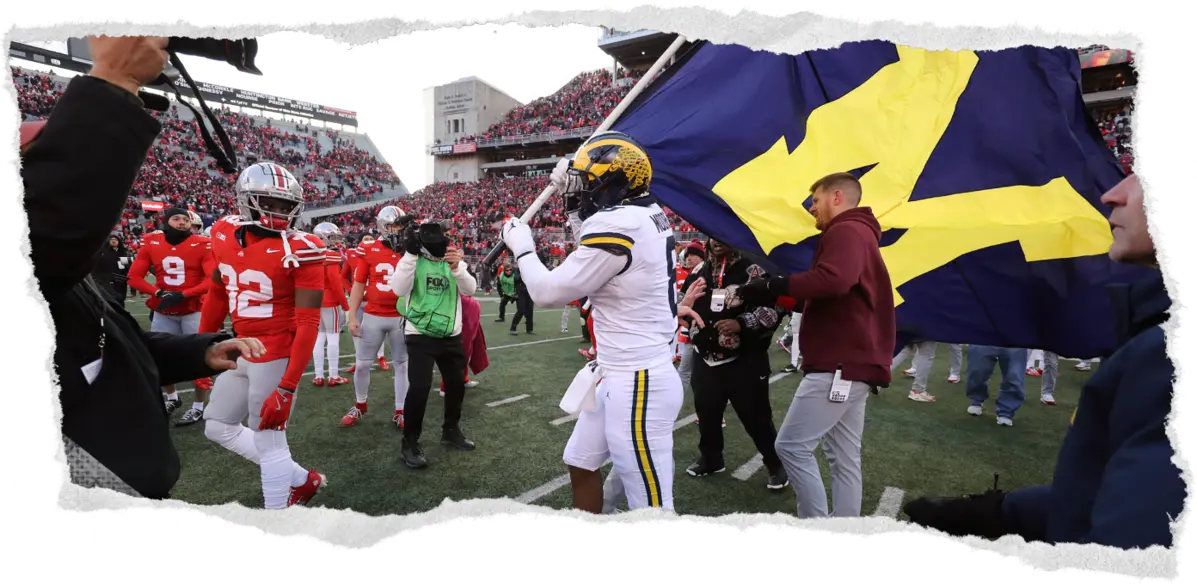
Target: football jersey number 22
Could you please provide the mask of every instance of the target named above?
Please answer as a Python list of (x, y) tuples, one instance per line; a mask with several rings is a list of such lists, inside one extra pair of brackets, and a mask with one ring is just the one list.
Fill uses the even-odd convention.
[[(226, 289), (228, 293), (230, 310), (234, 312), (241, 318), (268, 318), (272, 316), (273, 306), (270, 302), (273, 295), (273, 285), (269, 276), (259, 270), (244, 270), (239, 276), (232, 267), (226, 264), (219, 264), (219, 272), (227, 280)], [(254, 286), (258, 289), (242, 289), (242, 286)]]

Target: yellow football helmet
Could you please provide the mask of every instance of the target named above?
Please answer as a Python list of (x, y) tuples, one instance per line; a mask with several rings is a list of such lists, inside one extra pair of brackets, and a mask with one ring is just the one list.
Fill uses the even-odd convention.
[(580, 190), (576, 193), (566, 195), (567, 209), (571, 212), (576, 209), (583, 220), (600, 210), (642, 197), (647, 196), (652, 175), (651, 163), (647, 153), (641, 145), (630, 136), (619, 132), (603, 132), (588, 139), (570, 159), (569, 174), (580, 179)]

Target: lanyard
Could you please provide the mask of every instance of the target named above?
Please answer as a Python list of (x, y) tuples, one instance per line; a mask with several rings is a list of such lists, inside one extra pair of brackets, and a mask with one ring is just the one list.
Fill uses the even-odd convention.
[(716, 284), (716, 288), (718, 289), (722, 288), (723, 280), (725, 271), (726, 261), (726, 257), (722, 261), (720, 271), (717, 280)]

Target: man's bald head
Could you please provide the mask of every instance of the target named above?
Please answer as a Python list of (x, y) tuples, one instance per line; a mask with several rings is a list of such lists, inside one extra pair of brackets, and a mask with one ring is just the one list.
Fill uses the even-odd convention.
[(816, 228), (822, 231), (832, 219), (843, 211), (857, 207), (862, 199), (862, 186), (856, 177), (848, 173), (836, 173), (824, 177), (817, 181), (811, 186), (812, 202), (810, 212), (816, 221)]

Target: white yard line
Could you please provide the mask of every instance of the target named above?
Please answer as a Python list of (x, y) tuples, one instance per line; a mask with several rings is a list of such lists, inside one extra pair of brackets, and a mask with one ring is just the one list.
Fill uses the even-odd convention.
[[(578, 416), (576, 415), (567, 415), (551, 421), (550, 420), (550, 425), (557, 426), (577, 420)], [(788, 373), (780, 373), (770, 377), (769, 383), (771, 384), (789, 375)]]
[(558, 426), (566, 423), (574, 421), (578, 419), (578, 415), (571, 414), (554, 420), (549, 423), (554, 426)]
[[(515, 500), (525, 504), (529, 504), (569, 484), (569, 474), (564, 474), (524, 493), (516, 497)], [(676, 421), (673, 427), (674, 432), (694, 421), (696, 414), (691, 414)], [(612, 462), (609, 459), (599, 466), (604, 468)]]
[[(499, 350), (503, 349), (533, 345), (570, 339), (574, 337), (561, 337), (556, 338), (534, 341), (512, 344), (490, 347), (487, 348), (487, 351)], [(188, 388), (184, 389), (177, 389), (175, 393), (182, 394), (194, 392), (194, 388)], [(355, 354), (340, 355), (338, 359), (354, 358)], [(314, 371), (304, 372), (303, 376), (314, 375)]]
[[(568, 475), (564, 475), (520, 495), (516, 500), (525, 503), (531, 503), (563, 486), (568, 484)], [(754, 461), (749, 462), (736, 471), (733, 475), (739, 479), (746, 480), (754, 474), (763, 464), (762, 457), (758, 454), (755, 459), (755, 467), (743, 474), (743, 478), (739, 478), (743, 470), (753, 465)], [(549, 422), (553, 427), (577, 420), (577, 415), (567, 415)], [(674, 432), (688, 423), (692, 423), (697, 415), (693, 414), (675, 423)], [(792, 374), (783, 372), (774, 375), (769, 378), (769, 383), (771, 384)], [(604, 465), (610, 464), (609, 460)]]
[(743, 482), (745, 482), (763, 467), (763, 456), (757, 453), (754, 457), (734, 471), (732, 477)]
[(495, 407), (506, 404), (514, 402), (530, 397), (529, 393), (516, 396), (512, 397), (487, 403), (486, 404), (487, 407)]
[(896, 518), (900, 509), (904, 495), (904, 490), (892, 487), (885, 487), (881, 496), (876, 510), (872, 516), (891, 518)]

